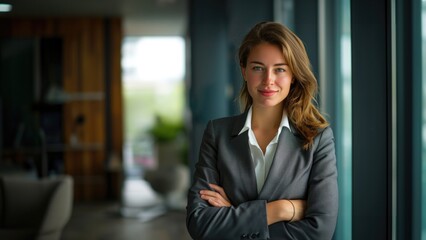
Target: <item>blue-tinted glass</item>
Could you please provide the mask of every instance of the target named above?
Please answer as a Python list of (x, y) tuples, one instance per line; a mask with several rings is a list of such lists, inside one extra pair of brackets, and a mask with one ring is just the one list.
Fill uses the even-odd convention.
[[(421, 155), (422, 163), (422, 197), (421, 195), (422, 202), (421, 206), (422, 210), (422, 217), (421, 221), (422, 237), (421, 239), (426, 240), (426, 208), (423, 203), (426, 203), (426, 111), (425, 107), (426, 99), (426, 69), (422, 68), (422, 105), (422, 148), (422, 157)], [(422, 0), (422, 22), (421, 26), (422, 32), (422, 66), (426, 66), (426, 0)]]
[(340, 88), (338, 90), (337, 100), (342, 104), (338, 106), (338, 113), (340, 121), (340, 142), (338, 145), (341, 149), (340, 150), (339, 163), (341, 163), (339, 167), (339, 192), (340, 196), (339, 219), (338, 239), (350, 240), (352, 237), (352, 157), (352, 106), (351, 100), (352, 96), (351, 81), (351, 43), (350, 20), (350, 0), (341, 0), (340, 11), (341, 12), (340, 19), (341, 25), (339, 30), (340, 46), (339, 74), (338, 79)]

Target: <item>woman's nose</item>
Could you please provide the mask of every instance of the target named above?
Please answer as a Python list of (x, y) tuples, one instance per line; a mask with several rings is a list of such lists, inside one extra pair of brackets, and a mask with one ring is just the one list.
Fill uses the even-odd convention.
[(266, 70), (268, 71), (265, 71), (263, 82), (265, 85), (269, 85), (274, 83), (275, 79), (275, 77), (272, 71), (270, 70)]

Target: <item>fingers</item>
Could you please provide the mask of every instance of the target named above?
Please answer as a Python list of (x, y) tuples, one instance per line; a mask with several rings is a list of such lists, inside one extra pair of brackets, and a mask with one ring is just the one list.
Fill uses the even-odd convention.
[(228, 202), (224, 199), (218, 193), (206, 190), (204, 190), (200, 192), (201, 194), (201, 198), (209, 202), (209, 204), (215, 207), (229, 207), (231, 206), (229, 202)]
[(213, 198), (222, 198), (222, 196), (218, 193), (214, 191), (206, 190), (201, 190), (200, 193), (202, 196)]
[(213, 184), (209, 184), (210, 187), (212, 188), (222, 196), (225, 200), (229, 202), (229, 200), (223, 188), (217, 185)]
[(209, 184), (209, 186), (215, 191), (207, 190), (202, 190), (200, 191), (200, 195), (202, 199), (208, 201), (210, 205), (217, 207), (230, 207), (231, 205), (229, 200), (223, 188), (217, 185), (213, 184)]

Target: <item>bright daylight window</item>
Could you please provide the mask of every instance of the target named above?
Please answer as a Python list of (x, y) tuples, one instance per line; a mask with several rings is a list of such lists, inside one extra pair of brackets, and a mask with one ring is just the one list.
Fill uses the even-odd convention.
[[(122, 71), (124, 104), (125, 132), (125, 154), (131, 154), (135, 162), (145, 168), (155, 168), (158, 164), (154, 156), (154, 141), (153, 130), (160, 122), (175, 126), (181, 126), (183, 123), (184, 97), (185, 53), (185, 45), (183, 37), (127, 37), (123, 39), (122, 52)], [(164, 134), (170, 134), (169, 130)]]

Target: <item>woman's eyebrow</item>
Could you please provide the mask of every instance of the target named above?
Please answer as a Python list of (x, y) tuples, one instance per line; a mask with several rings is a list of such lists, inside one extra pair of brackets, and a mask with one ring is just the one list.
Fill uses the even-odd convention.
[[(265, 65), (264, 63), (257, 61), (251, 61), (250, 64), (254, 64)], [(276, 63), (278, 64), (274, 64), (274, 66), (284, 66), (289, 64), (286, 63)]]
[(254, 64), (265, 65), (261, 62), (257, 61), (251, 61), (250, 64)]

